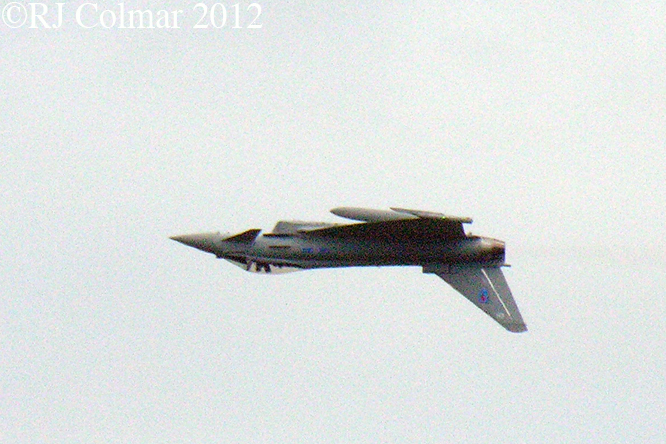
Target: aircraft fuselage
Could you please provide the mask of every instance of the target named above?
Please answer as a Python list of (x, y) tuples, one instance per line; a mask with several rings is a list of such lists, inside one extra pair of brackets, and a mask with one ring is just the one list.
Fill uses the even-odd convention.
[[(413, 242), (377, 240), (363, 240), (310, 238), (303, 236), (267, 234), (257, 236), (253, 242), (227, 240), (230, 235), (222, 233), (203, 233), (173, 237), (175, 240), (239, 264), (247, 264), (248, 270), (270, 272), (272, 265), (280, 267), (292, 267), (304, 269), (361, 266), (418, 265), (433, 263), (442, 264), (481, 263), (491, 265), (500, 265), (504, 263), (505, 251), (504, 242), (495, 239), (475, 236), (449, 241), (423, 241)], [(252, 264), (256, 264), (255, 269), (250, 268)]]
[(350, 225), (325, 222), (279, 221), (270, 233), (261, 234), (261, 229), (253, 228), (237, 234), (223, 233), (206, 233), (174, 236), (172, 239), (229, 261), (247, 271), (268, 274), (278, 274), (292, 271), (321, 268), (368, 266), (421, 266), (424, 273), (438, 276), (510, 332), (523, 332), (527, 329), (501, 269), (505, 264), (505, 243), (492, 238), (469, 235), (464, 231), (463, 224), (472, 223), (472, 218), (451, 216), (435, 212), (392, 207), (391, 211), (352, 207), (339, 207), (330, 211), (335, 215), (356, 221)]

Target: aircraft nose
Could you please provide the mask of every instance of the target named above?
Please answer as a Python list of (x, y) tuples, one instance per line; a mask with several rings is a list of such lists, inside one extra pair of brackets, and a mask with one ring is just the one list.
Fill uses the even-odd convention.
[(171, 236), (170, 239), (174, 240), (188, 246), (202, 250), (208, 252), (213, 252), (214, 246), (214, 241), (219, 237), (219, 233), (199, 233), (197, 234), (190, 234)]

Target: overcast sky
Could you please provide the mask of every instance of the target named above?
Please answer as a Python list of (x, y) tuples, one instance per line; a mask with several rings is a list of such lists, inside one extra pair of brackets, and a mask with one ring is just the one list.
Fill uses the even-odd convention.
[[(232, 29), (233, 3), (226, 3), (229, 23), (220, 29), (193, 29), (204, 9), (193, 2), (126, 2), (127, 9), (182, 11), (177, 29), (89, 29), (106, 9), (118, 12), (117, 3), (103, 1), (75, 16), (83, 2), (66, 3), (60, 29), (9, 28), (6, 20), (21, 18), (19, 8), (9, 15), (4, 0), (0, 42), (0, 443), (352, 443), (395, 442), (662, 443), (666, 432), (666, 229), (663, 222), (666, 205), (666, 5), (662, 2), (442, 2), (260, 1), (259, 28), (247, 29), (259, 8), (239, 5), (241, 29)], [(168, 239), (169, 235), (218, 230), (270, 229), (278, 219), (336, 221), (327, 211), (335, 206), (408, 207), (475, 218), (467, 230), (507, 241), (507, 278), (530, 331), (521, 335), (508, 333), (441, 280), (416, 268), (364, 268), (311, 271), (276, 277), (256, 276)]]

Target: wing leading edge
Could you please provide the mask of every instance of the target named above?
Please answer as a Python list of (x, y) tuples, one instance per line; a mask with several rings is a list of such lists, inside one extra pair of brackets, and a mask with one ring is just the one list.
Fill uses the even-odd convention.
[(320, 228), (298, 230), (303, 234), (312, 237), (320, 237), (390, 241), (433, 241), (459, 239), (466, 237), (463, 227), (463, 223), (471, 223), (472, 219), (445, 215), (432, 212), (394, 208), (390, 211), (368, 209), (362, 208), (342, 207), (331, 210), (333, 214), (350, 219), (363, 221), (363, 223), (331, 226)]
[(512, 332), (525, 332), (527, 328), (513, 297), (501, 268), (477, 265), (467, 266), (433, 267), (424, 267), (424, 273), (434, 273), (449, 284), (479, 308), (508, 330)]

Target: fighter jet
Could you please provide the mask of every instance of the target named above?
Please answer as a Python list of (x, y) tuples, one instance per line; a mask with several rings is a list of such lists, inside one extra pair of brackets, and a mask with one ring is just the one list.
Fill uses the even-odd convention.
[(270, 233), (261, 234), (261, 229), (251, 229), (238, 234), (214, 232), (173, 236), (171, 239), (222, 258), (250, 272), (272, 274), (320, 268), (367, 266), (420, 266), (424, 272), (437, 275), (510, 332), (523, 332), (527, 330), (501, 269), (505, 265), (505, 243), (496, 239), (466, 234), (462, 224), (472, 223), (472, 218), (451, 216), (433, 212), (396, 208), (391, 211), (346, 207), (330, 210), (335, 215), (356, 221), (355, 223), (339, 224), (321, 222), (279, 221)]

